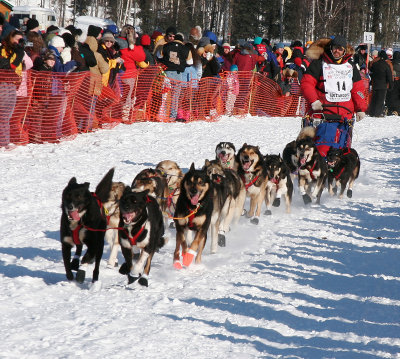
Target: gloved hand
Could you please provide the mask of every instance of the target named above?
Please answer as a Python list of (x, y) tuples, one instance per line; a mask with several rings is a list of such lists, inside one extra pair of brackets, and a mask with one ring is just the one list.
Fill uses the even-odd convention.
[(362, 120), (365, 116), (365, 112), (357, 112), (356, 115), (356, 120), (357, 122)]
[(323, 107), (322, 104), (320, 100), (317, 100), (311, 104), (312, 110), (315, 111), (323, 111)]
[(19, 45), (18, 45), (14, 47), (14, 52), (16, 56), (13, 62), (12, 63), (15, 67), (19, 66), (23, 60), (25, 52), (23, 47)]

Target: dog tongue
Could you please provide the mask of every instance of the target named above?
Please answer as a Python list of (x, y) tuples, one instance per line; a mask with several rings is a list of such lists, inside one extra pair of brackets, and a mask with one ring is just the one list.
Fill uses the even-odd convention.
[(199, 200), (199, 194), (197, 194), (191, 198), (191, 204), (193, 205), (197, 205)]
[(228, 155), (226, 155), (220, 154), (219, 157), (224, 163), (227, 162), (228, 158)]
[(303, 165), (306, 163), (306, 158), (304, 157), (300, 159), (300, 164)]
[(124, 212), (123, 217), (125, 221), (125, 222), (130, 223), (133, 219), (135, 215), (135, 213), (133, 212), (131, 213), (125, 213)]
[(76, 211), (69, 211), (69, 216), (74, 220), (80, 220), (80, 218), (78, 210), (74, 210)]
[(246, 170), (250, 167), (251, 163), (250, 161), (243, 163), (243, 168)]

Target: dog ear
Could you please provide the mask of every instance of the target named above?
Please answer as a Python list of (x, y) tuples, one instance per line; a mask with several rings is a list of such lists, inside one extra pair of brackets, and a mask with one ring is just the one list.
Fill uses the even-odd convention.
[(129, 186), (125, 186), (123, 194), (131, 193), (132, 191), (131, 187)]
[(193, 161), (192, 163), (189, 170), (192, 171), (196, 170), (195, 169), (195, 166)]
[(242, 147), (246, 147), (247, 145), (247, 143), (245, 142)]
[(68, 185), (76, 184), (77, 182), (76, 178), (74, 177), (73, 177), (69, 180)]
[(90, 183), (88, 182), (86, 182), (82, 185), (84, 185), (85, 189), (89, 190)]
[(210, 162), (207, 158), (205, 161), (205, 166), (209, 166), (210, 164)]

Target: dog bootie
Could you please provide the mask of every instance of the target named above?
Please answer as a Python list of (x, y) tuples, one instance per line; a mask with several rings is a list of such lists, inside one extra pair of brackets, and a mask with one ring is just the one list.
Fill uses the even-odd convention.
[(192, 263), (193, 259), (197, 253), (197, 252), (191, 249), (190, 248), (187, 252), (182, 255), (183, 259), (182, 261), (183, 265), (187, 267)]
[(306, 205), (312, 202), (312, 200), (310, 196), (308, 194), (304, 194), (303, 197), (304, 204)]
[(140, 277), (138, 281), (139, 284), (143, 286), (148, 287), (148, 278), (146, 274), (144, 274), (141, 276)]
[(128, 276), (128, 285), (133, 283), (140, 278), (138, 277), (140, 276), (131, 276), (130, 274), (126, 275)]
[(79, 257), (74, 257), (73, 260), (72, 259), (70, 266), (71, 264), (71, 270), (73, 270), (78, 271), (79, 267)]
[(121, 266), (119, 270), (119, 273), (125, 275), (129, 273), (129, 269), (127, 264), (125, 261)]
[(255, 217), (251, 218), (250, 222), (253, 224), (258, 225), (259, 223), (259, 218), (258, 217)]
[(348, 189), (347, 192), (347, 196), (348, 198), (352, 198), (352, 189)]
[(183, 267), (180, 261), (178, 260), (176, 260), (176, 262), (175, 260), (173, 264), (174, 268), (175, 268), (179, 270), (183, 268)]
[(281, 206), (280, 205), (280, 198), (275, 198), (275, 200), (273, 202), (272, 206), (277, 207)]
[(271, 210), (267, 209), (266, 211), (265, 209), (264, 215), (272, 215), (272, 214)]
[(224, 233), (219, 233), (218, 236), (218, 244), (220, 247), (224, 247), (226, 246), (226, 242), (225, 235)]
[(85, 274), (87, 273), (83, 270), (81, 269), (77, 271), (75, 279), (78, 283), (83, 283), (85, 279)]

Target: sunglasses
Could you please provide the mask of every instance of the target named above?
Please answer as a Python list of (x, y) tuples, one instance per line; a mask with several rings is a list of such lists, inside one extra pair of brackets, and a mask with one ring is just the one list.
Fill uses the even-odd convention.
[(103, 42), (108, 43), (112, 43), (114, 42), (110, 40), (106, 40)]
[(175, 35), (173, 34), (169, 34), (166, 36), (171, 37), (175, 37)]
[(343, 51), (345, 50), (344, 47), (336, 45), (333, 45), (332, 47), (332, 51), (338, 50), (339, 51)]

